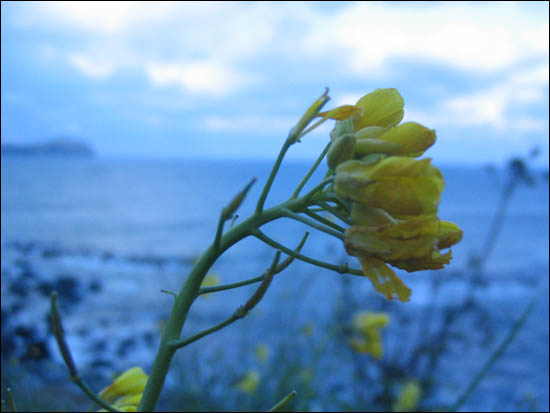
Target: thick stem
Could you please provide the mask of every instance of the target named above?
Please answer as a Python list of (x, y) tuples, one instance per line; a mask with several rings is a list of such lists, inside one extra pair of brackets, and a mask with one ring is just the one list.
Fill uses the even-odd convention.
[(284, 216), (284, 208), (298, 213), (311, 205), (314, 201), (311, 193), (301, 198), (287, 201), (276, 207), (255, 214), (227, 231), (221, 238), (218, 251), (216, 253), (214, 243), (206, 250), (193, 267), (174, 303), (159, 346), (141, 402), (138, 408), (139, 411), (153, 411), (161, 391), (173, 356), (176, 350), (170, 343), (179, 339), (186, 317), (192, 304), (199, 294), (200, 286), (206, 274), (217, 258), (233, 245), (244, 238), (250, 235), (253, 230), (271, 221)]

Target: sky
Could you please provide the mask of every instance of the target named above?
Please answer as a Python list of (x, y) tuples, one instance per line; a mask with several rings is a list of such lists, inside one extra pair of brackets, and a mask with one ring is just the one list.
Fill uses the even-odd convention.
[[(542, 149), (536, 164), (548, 168), (549, 100), (549, 2), (293, 2), (289, 3), (193, 2), (114, 2), (97, 4), (93, 2), (1, 2), (1, 143), (33, 143), (68, 135), (89, 142), (102, 157), (274, 159), (289, 131), (310, 104), (329, 86), (331, 99), (326, 108), (355, 103), (361, 96), (377, 88), (396, 87), (405, 100), (405, 121), (416, 121), (437, 131), (437, 143), (425, 153), (440, 164), (501, 164), (514, 155), (526, 155), (534, 145)], [(315, 159), (329, 138), (332, 120), (311, 133), (289, 151), (289, 159)]]

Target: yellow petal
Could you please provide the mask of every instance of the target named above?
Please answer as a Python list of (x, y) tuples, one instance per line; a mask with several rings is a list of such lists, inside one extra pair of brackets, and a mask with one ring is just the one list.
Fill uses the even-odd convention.
[(463, 233), (461, 229), (455, 224), (451, 222), (445, 221), (441, 221), (438, 236), (439, 240), (437, 245), (439, 249), (447, 248), (459, 242), (462, 238)]
[(364, 96), (355, 104), (364, 111), (355, 121), (355, 128), (358, 130), (368, 126), (377, 126), (388, 127), (397, 125), (402, 119), (404, 115), (403, 106), (404, 108), (404, 100), (396, 89), (392, 88), (386, 89), (378, 89)]
[(140, 367), (133, 367), (119, 375), (110, 386), (107, 387), (100, 392), (99, 396), (109, 402), (111, 402), (119, 397), (139, 394), (143, 393), (148, 377)]
[(379, 226), (383, 225), (396, 224), (397, 222), (392, 216), (382, 209), (370, 207), (366, 205), (357, 203), (352, 204), (351, 218), (353, 223), (357, 225), (370, 226)]
[[(385, 141), (387, 146), (381, 152), (390, 155), (396, 155), (416, 157), (421, 155), (430, 147), (435, 143), (436, 137), (435, 131), (427, 128), (415, 122), (407, 122), (387, 130), (375, 138), (381, 141)], [(358, 149), (357, 151), (359, 155), (367, 154), (373, 152), (362, 152), (369, 149), (364, 143), (362, 147), (358, 144)], [(361, 142), (360, 138), (357, 143)]]
[(358, 138), (356, 148), (357, 155), (360, 157), (373, 153), (394, 154), (404, 152), (402, 149), (402, 145), (398, 143), (388, 141), (379, 139), (367, 138)]
[(405, 302), (409, 301), (410, 297), (411, 291), (395, 274), (384, 262), (375, 258), (361, 255), (358, 256), (364, 275), (370, 279), (376, 290), (382, 294), (389, 300), (390, 300), (396, 296), (400, 301)]
[(430, 164), (430, 159), (417, 160), (407, 157), (390, 156), (375, 163), (368, 163), (361, 161), (348, 161), (339, 165), (336, 170), (334, 189), (338, 196), (348, 200), (362, 203), (372, 207), (383, 209), (392, 215), (406, 215), (435, 214), (444, 183), (441, 172)]
[(334, 169), (340, 164), (346, 161), (354, 158), (355, 154), (356, 141), (355, 137), (351, 134), (346, 134), (339, 137), (331, 143), (331, 145), (327, 155), (327, 161), (329, 169)]
[(316, 116), (337, 120), (344, 120), (352, 117), (360, 113), (361, 113), (362, 109), (354, 105), (345, 105), (338, 107), (329, 111), (321, 112)]

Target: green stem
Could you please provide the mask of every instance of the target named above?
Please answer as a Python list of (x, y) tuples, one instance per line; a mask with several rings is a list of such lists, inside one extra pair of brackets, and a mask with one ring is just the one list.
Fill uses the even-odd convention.
[(341, 232), (338, 232), (328, 228), (300, 215), (288, 210), (283, 210), (284, 215), (287, 217), (303, 223), (319, 230), (342, 240), (345, 239)]
[(264, 207), (265, 201), (273, 183), (275, 177), (279, 169), (283, 159), (290, 146), (295, 143), (295, 139), (288, 137), (284, 143), (282, 148), (273, 167), (269, 177), (264, 187), (257, 204), (256, 209), (257, 214), (262, 212)]
[(68, 368), (72, 380), (91, 400), (105, 409), (111, 412), (119, 412), (120, 410), (111, 405), (94, 393), (80, 376), (77, 368), (65, 338), (61, 320), (57, 307), (57, 292), (53, 291), (50, 298), (51, 310), (51, 320), (52, 330), (63, 358)]
[(305, 214), (318, 221), (325, 224), (326, 225), (331, 227), (336, 230), (341, 232), (345, 232), (345, 229), (325, 218), (315, 213), (309, 209), (308, 209), (304, 211)]
[(195, 264), (176, 298), (164, 330), (143, 396), (142, 400), (138, 408), (139, 411), (153, 411), (157, 402), (167, 374), (171, 360), (177, 350), (169, 344), (174, 340), (178, 340), (189, 310), (199, 293), (200, 286), (206, 274), (216, 259), (234, 244), (250, 235), (253, 229), (258, 228), (267, 223), (283, 216), (282, 209), (287, 209), (296, 212), (306, 209), (311, 203), (316, 202), (316, 198), (309, 199), (305, 196), (300, 198), (286, 201), (278, 206), (255, 214), (226, 231), (221, 237), (219, 250), (216, 252), (213, 244), (204, 252)]
[(179, 349), (200, 339), (205, 336), (220, 330), (238, 320), (245, 317), (258, 303), (262, 299), (274, 276), (276, 271), (281, 252), (278, 250), (270, 268), (256, 291), (246, 303), (245, 305), (238, 308), (229, 318), (215, 326), (212, 327), (184, 340), (173, 340), (168, 343), (175, 349)]
[(350, 218), (346, 216), (340, 211), (337, 209), (332, 207), (324, 202), (318, 202), (317, 204), (323, 208), (327, 211), (331, 213), (343, 222), (349, 225), (352, 225), (352, 222)]
[(319, 156), (313, 165), (308, 172), (304, 177), (295, 190), (291, 197), (291, 199), (297, 198), (300, 192), (308, 181), (309, 179), (315, 171), (320, 163), (327, 153), (330, 147), (331, 143), (329, 142)]
[(285, 254), (293, 256), (297, 259), (308, 263), (312, 265), (318, 266), (324, 268), (343, 274), (348, 273), (353, 275), (364, 276), (363, 272), (361, 270), (349, 268), (347, 264), (344, 264), (339, 266), (314, 259), (295, 252), (289, 249), (283, 245), (277, 242), (266, 235), (258, 229), (252, 230), (252, 235), (256, 237), (268, 245), (272, 246), (274, 248), (279, 249), (285, 253)]
[(464, 392), (448, 411), (454, 412), (458, 411), (463, 404), (475, 389), (480, 382), (486, 375), (494, 363), (498, 360), (509, 345), (514, 339), (519, 330), (525, 323), (528, 317), (532, 312), (536, 302), (536, 297), (534, 297), (519, 318), (514, 324), (506, 337), (503, 341), (493, 353), (481, 369), (476, 375)]
[(271, 412), (278, 412), (285, 408), (288, 403), (296, 396), (296, 391), (293, 390), (293, 391), (286, 396), (268, 411)]
[(8, 401), (10, 405), (10, 411), (13, 412), (17, 412), (17, 410), (14, 398), (10, 387), (7, 387), (6, 389)]

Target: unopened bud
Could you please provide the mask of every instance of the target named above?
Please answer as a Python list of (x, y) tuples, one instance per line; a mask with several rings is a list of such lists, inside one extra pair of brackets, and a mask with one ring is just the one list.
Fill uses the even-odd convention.
[(229, 205), (222, 209), (222, 220), (226, 220), (230, 219), (239, 207), (244, 200), (245, 197), (251, 186), (256, 182), (256, 178), (253, 178), (247, 186), (233, 198)]
[(356, 140), (354, 136), (350, 134), (346, 134), (341, 136), (334, 141), (332, 143), (327, 156), (328, 167), (331, 169), (335, 169), (340, 163), (353, 159), (355, 155)]

